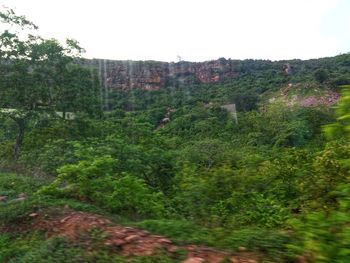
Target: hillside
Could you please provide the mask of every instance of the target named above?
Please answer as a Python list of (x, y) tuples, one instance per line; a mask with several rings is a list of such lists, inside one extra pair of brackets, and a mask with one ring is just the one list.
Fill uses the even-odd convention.
[(210, 263), (324, 262), (345, 263), (350, 259), (350, 176), (350, 54), (304, 61), (300, 60), (276, 61), (220, 59), (216, 61), (194, 63), (181, 61), (177, 63), (98, 60), (81, 59), (82, 50), (76, 41), (68, 40), (66, 44), (32, 35), (22, 38), (18, 32), (25, 33), (24, 29), (36, 30), (31, 22), (13, 12), (0, 13), (0, 20), (10, 27), (0, 36), (0, 262), (9, 263), (155, 262)]
[(302, 60), (279, 61), (245, 60), (227, 60), (223, 58), (218, 60), (199, 63), (184, 62), (172, 63), (149, 61), (144, 62), (130, 61), (84, 60), (84, 64), (89, 68), (95, 68), (101, 81), (101, 96), (104, 110), (122, 109), (128, 111), (142, 110), (161, 107), (174, 108), (188, 104), (192, 105), (197, 102), (206, 103), (217, 103), (221, 105), (235, 104), (238, 111), (248, 111), (257, 108), (259, 103), (266, 103), (266, 101), (284, 101), (289, 104), (295, 101), (304, 106), (321, 105), (333, 105), (338, 99), (338, 87), (349, 83), (349, 55), (344, 54), (334, 57), (302, 61)]
[(131, 89), (158, 90), (170, 86), (197, 84), (223, 83), (231, 81), (238, 77), (249, 75), (258, 76), (262, 74), (273, 77), (290, 76), (291, 81), (310, 76), (317, 70), (321, 68), (328, 71), (334, 84), (339, 85), (348, 82), (347, 76), (349, 64), (349, 60), (348, 55), (340, 55), (335, 57), (307, 60), (287, 60), (283, 61), (255, 60), (236, 60), (221, 58), (217, 60), (201, 62), (194, 62), (182, 61), (178, 62), (138, 61), (120, 61), (101, 59), (83, 60), (81, 64), (96, 68), (102, 81), (104, 86), (111, 90), (127, 90)]
[[(338, 230), (338, 224), (347, 229), (349, 216), (347, 208), (337, 205), (346, 202), (346, 196), (335, 191), (347, 191), (348, 166), (343, 162), (350, 156), (347, 140), (332, 108), (339, 100), (339, 84), (349, 83), (348, 54), (319, 60), (286, 62), (240, 61), (241, 67), (232, 78), (214, 83), (188, 83), (179, 81), (155, 89), (110, 87), (109, 93), (102, 85), (104, 112), (77, 112), (74, 119), (63, 119), (58, 116), (38, 114), (28, 122), (19, 158), (13, 158), (11, 153), (17, 130), (11, 118), (4, 116), (1, 128), (1, 169), (0, 186), (0, 262), (8, 262), (138, 262), (291, 262), (314, 262), (319, 256), (334, 260), (334, 252), (342, 260), (342, 252), (336, 252), (349, 240)], [(346, 92), (337, 109), (338, 114), (345, 114)], [(328, 246), (328, 238), (339, 239), (330, 250), (321, 251), (322, 246)], [(339, 130), (329, 137), (324, 132), (325, 125)], [(325, 79), (318, 77), (320, 69)], [(327, 236), (319, 236), (318, 231), (322, 231)]]

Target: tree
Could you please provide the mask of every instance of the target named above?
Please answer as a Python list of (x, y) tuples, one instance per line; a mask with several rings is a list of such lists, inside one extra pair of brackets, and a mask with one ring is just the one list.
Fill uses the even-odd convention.
[(44, 39), (34, 33), (39, 28), (23, 16), (18, 16), (11, 10), (0, 11), (0, 22), (9, 27), (0, 34), (0, 102), (1, 114), (13, 120), (18, 128), (14, 148), (14, 158), (18, 159), (23, 141), (25, 130), (31, 120), (41, 114), (55, 115), (57, 111), (63, 112), (63, 118), (66, 111), (79, 111), (91, 113), (100, 108), (97, 93), (98, 83), (88, 69), (78, 66), (77, 59), (83, 50), (75, 40), (67, 40), (65, 45), (61, 45), (56, 39)]
[(317, 82), (318, 81), (319, 83), (323, 83), (329, 79), (329, 73), (324, 69), (319, 69), (314, 72), (314, 76)]
[(330, 138), (345, 137), (348, 141), (350, 138), (350, 85), (347, 85), (342, 87), (342, 95), (336, 107), (336, 112), (338, 117), (336, 122), (325, 126), (324, 129), (326, 133), (326, 135)]

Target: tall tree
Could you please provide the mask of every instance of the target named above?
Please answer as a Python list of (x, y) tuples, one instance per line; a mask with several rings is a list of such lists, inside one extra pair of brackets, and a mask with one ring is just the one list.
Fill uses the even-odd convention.
[(45, 39), (36, 34), (37, 26), (22, 16), (18, 16), (11, 10), (0, 11), (0, 22), (8, 27), (0, 35), (0, 102), (1, 114), (12, 119), (18, 128), (14, 148), (14, 156), (16, 160), (19, 156), (21, 147), (23, 142), (24, 134), (29, 121), (40, 114), (54, 114), (58, 111), (63, 112), (63, 118), (66, 111), (94, 113), (94, 111), (100, 109), (98, 97), (98, 82), (90, 70), (79, 66), (78, 59), (83, 50), (75, 40), (67, 40), (64, 46), (54, 39)]

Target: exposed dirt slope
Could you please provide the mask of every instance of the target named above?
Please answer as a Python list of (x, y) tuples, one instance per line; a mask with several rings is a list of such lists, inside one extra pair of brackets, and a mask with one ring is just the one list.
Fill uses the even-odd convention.
[[(188, 258), (183, 261), (185, 263), (198, 263), (202, 262), (213, 263), (218, 263), (223, 261), (227, 262), (242, 263), (253, 263), (258, 262), (257, 258), (253, 254), (246, 252), (241, 252), (237, 254), (218, 250), (202, 246), (194, 245), (179, 246), (174, 244), (171, 240), (163, 236), (155, 235), (143, 230), (114, 224), (104, 217), (94, 214), (83, 212), (67, 211), (58, 215), (39, 214), (35, 213), (28, 216), (31, 218), (31, 224), (26, 224), (26, 227), (17, 226), (16, 230), (21, 231), (37, 229), (47, 232), (48, 236), (60, 236), (64, 237), (72, 242), (77, 241), (83, 236), (90, 233), (95, 230), (99, 232), (99, 234), (103, 239), (103, 244), (109, 247), (124, 256), (150, 256), (157, 253), (161, 249), (173, 253), (181, 249), (187, 251)], [(13, 231), (16, 229), (7, 229), (7, 231)]]

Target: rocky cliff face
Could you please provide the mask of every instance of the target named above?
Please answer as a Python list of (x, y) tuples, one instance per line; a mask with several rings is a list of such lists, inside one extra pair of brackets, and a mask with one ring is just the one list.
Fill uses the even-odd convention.
[(203, 83), (215, 83), (234, 78), (239, 74), (233, 61), (224, 59), (204, 62), (186, 62), (182, 61), (177, 63), (173, 63), (150, 61), (118, 61), (94, 59), (92, 60), (85, 60), (84, 64), (91, 65), (97, 69), (105, 87), (109, 90), (124, 90), (137, 88), (147, 90), (158, 90), (168, 85)]

